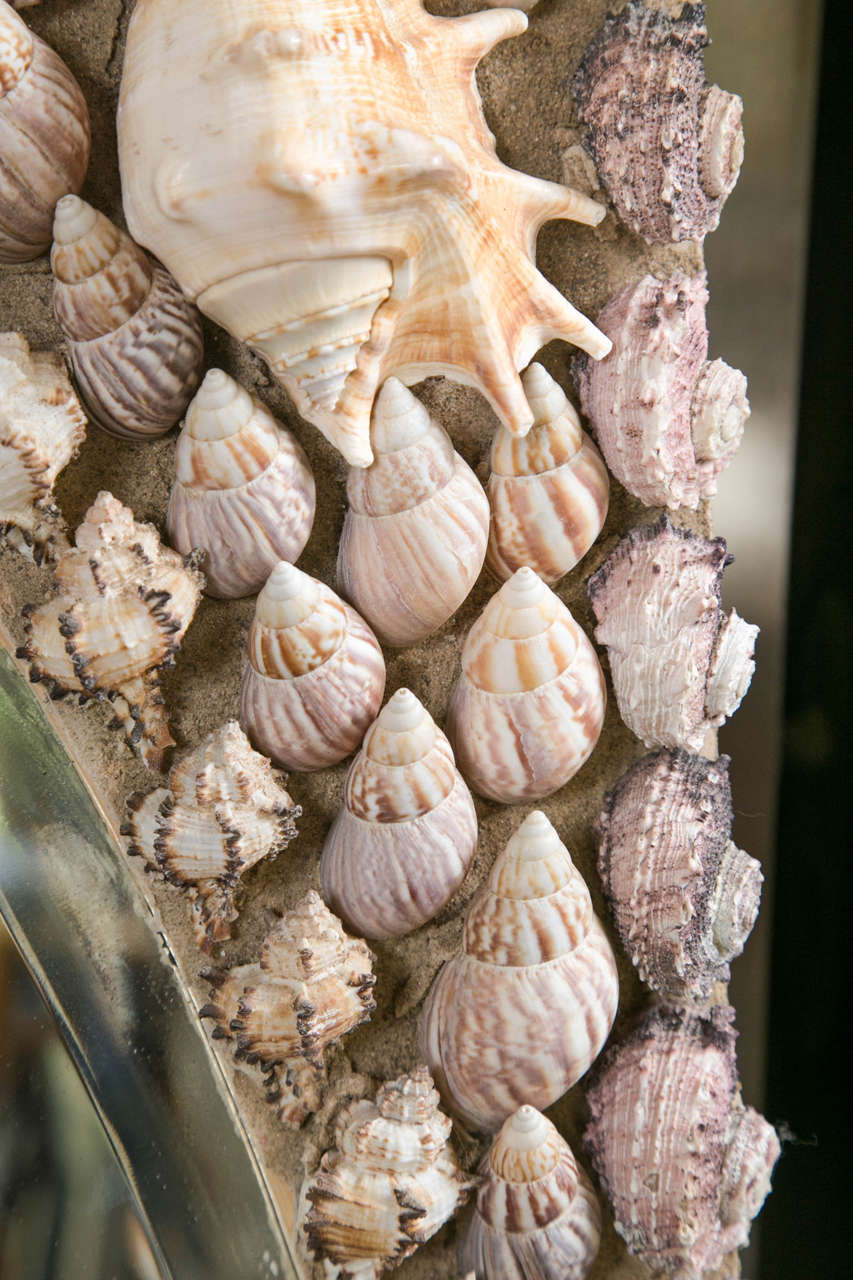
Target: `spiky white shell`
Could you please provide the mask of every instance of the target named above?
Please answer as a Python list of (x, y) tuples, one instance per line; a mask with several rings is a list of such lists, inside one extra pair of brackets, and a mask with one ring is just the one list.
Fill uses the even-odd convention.
[(477, 819), (470, 793), (455, 765), (450, 744), (418, 699), (407, 688), (396, 691), (365, 735), (363, 746), (350, 768), (345, 786), (344, 803), (324, 843), (320, 874), (324, 897), (345, 922), (367, 938), (385, 938), (409, 932), (430, 920), (452, 896), (464, 878), (477, 846)]
[(484, 561), (489, 521), (489, 507), (483, 488), (463, 458), (454, 449), (449, 437), (400, 381), (393, 377), (385, 383), (375, 402), (372, 431), (373, 461), (369, 468), (351, 468), (347, 484), (349, 507), (344, 523), (337, 564), (340, 588), (365, 617), (383, 643), (400, 647), (422, 641), (451, 617), (473, 587)]
[(468, 633), (462, 653), (462, 672), (453, 691), (446, 727), (460, 770), (474, 791), (504, 803), (542, 798), (559, 788), (580, 769), (593, 750), (602, 728), (605, 706), (605, 690), (602, 672), (591, 643), (558, 597), (527, 567), (518, 570), (489, 602)]
[(421, 1023), (421, 1050), (447, 1103), (473, 1128), (494, 1130), (524, 1102), (541, 1109), (555, 1101), (584, 1074), (602, 1048), (612, 1025), (618, 1001), (618, 979), (611, 947), (593, 910), (589, 890), (545, 814), (535, 811), (521, 825), (495, 863), (486, 886), (473, 901), (466, 916), (462, 952), (444, 963), (424, 1006)]

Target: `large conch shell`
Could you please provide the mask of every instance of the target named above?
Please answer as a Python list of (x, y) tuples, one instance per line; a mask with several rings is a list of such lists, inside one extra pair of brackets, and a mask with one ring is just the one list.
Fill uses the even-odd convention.
[(534, 421), (517, 373), (553, 337), (571, 341), (598, 358), (610, 343), (537, 272), (533, 260), (536, 231), (548, 219), (567, 218), (596, 225), (604, 210), (583, 195), (502, 166), (482, 115), (473, 73), (489, 48), (526, 28), (525, 15), (511, 8), (450, 19), (429, 15), (420, 0), (260, 0), (249, 6), (221, 0), (139, 0), (129, 25), (118, 118), (119, 148), (126, 216), (132, 235), (156, 254), (205, 313), (264, 356), (292, 395), (300, 412), (323, 431), (352, 466), (371, 463), (370, 416), (375, 393), (390, 374), (410, 385), (428, 375), (444, 374), (481, 389), (506, 427), (523, 435)]
[(315, 506), (315, 484), (307, 459), (296, 439), (250, 394), (220, 369), (210, 369), (190, 405), (176, 448), (176, 479), (170, 494), (167, 522), (171, 543), (185, 555), (197, 548), (205, 550), (206, 593), (217, 597), (232, 598), (258, 592), (279, 560), (296, 561), (311, 532)]
[(466, 1230), (459, 1252), (460, 1267), (481, 1280), (585, 1280), (598, 1253), (602, 1213), (588, 1176), (578, 1164), (570, 1147), (549, 1120), (533, 1107), (525, 1104), (505, 1121), (480, 1169), (487, 1180), (477, 1193), (475, 1213)]
[(324, 1275), (331, 1280), (378, 1280), (385, 1267), (395, 1267), (429, 1239), (456, 1210), (478, 1180), (466, 1176), (457, 1164), (449, 1144), (451, 1121), (438, 1107), (439, 1098), (427, 1069), (423, 1067), (380, 1087), (375, 1103), (365, 1099), (346, 1104), (338, 1115), (335, 1128), (335, 1149), (323, 1155), (318, 1171), (307, 1180), (302, 1192), (304, 1232), (310, 1252), (324, 1263)]
[(462, 951), (443, 965), (427, 999), (421, 1021), (421, 1051), (450, 1107), (475, 1129), (495, 1130), (523, 1102), (541, 1109), (555, 1101), (587, 1071), (609, 1034), (618, 1003), (618, 977), (611, 947), (593, 910), (589, 890), (546, 815), (535, 810), (520, 826), (494, 864), (486, 886), (473, 901), (466, 916)]
[(193, 927), (198, 946), (207, 952), (231, 936), (231, 923), (237, 916), (235, 898), (242, 876), (262, 859), (275, 857), (296, 835), (295, 819), (302, 813), (277, 780), (268, 760), (253, 750), (236, 721), (231, 720), (208, 736), (201, 745), (172, 767), (167, 786), (131, 797), (122, 833), (129, 838), (128, 854), (142, 857), (148, 870), (160, 874), (169, 882), (187, 891), (192, 902)]
[(506, 803), (543, 798), (559, 788), (580, 769), (593, 750), (601, 731), (605, 708), (605, 682), (592, 645), (560, 599), (527, 567), (519, 569), (489, 602), (470, 630), (462, 651), (462, 672), (453, 692), (446, 727), (461, 771), (475, 792)]
[(463, 458), (455, 451), (449, 437), (401, 382), (392, 377), (384, 385), (374, 405), (372, 435), (374, 462), (367, 468), (352, 468), (346, 486), (350, 506), (344, 522), (337, 567), (340, 588), (373, 627), (381, 642), (398, 647), (420, 642), (450, 618), (472, 589), (482, 567), (488, 534), (489, 506), (481, 484)]
[(359, 614), (322, 583), (283, 561), (274, 568), (259, 595), (249, 637), (249, 658), (241, 688), (240, 721), (256, 748), (285, 768), (310, 772), (340, 762), (358, 746), (381, 705), (385, 683), (385, 664), (378, 642)]
[(315, 891), (310, 891), (295, 908), (284, 915), (263, 941), (260, 961), (223, 971), (209, 970), (204, 975), (214, 982), (210, 1003), (201, 1008), (201, 1016), (215, 1019), (214, 1038), (236, 1038), (235, 1057), (262, 1068), (269, 1101), (276, 1104), (281, 1122), (298, 1126), (320, 1105), (325, 1075), (324, 1050), (370, 1017), (376, 1005), (371, 994), (376, 981), (372, 971), (372, 955), (362, 940), (349, 937)]
[(124, 729), (128, 743), (151, 768), (161, 768), (165, 751), (172, 745), (159, 683), (159, 669), (171, 665), (200, 599), (203, 582), (201, 574), (174, 551), (161, 545), (155, 526), (135, 521), (132, 512), (107, 492), (100, 492), (75, 534), (75, 546), (62, 552), (55, 567), (56, 596), (44, 605), (26, 607), (28, 641), (17, 653), (30, 663), (30, 681), (50, 681), (55, 695), (73, 691), (83, 699), (109, 700), (116, 712), (111, 726)]
[(746, 1244), (751, 1224), (770, 1190), (770, 1176), (781, 1149), (776, 1132), (763, 1117), (740, 1101), (735, 1054), (734, 1010), (717, 1005), (705, 1019), (678, 1010), (653, 1009), (628, 1040), (609, 1050), (587, 1095), (592, 1117), (584, 1138), (613, 1209), (616, 1228), (632, 1252), (655, 1271), (693, 1280), (718, 1269), (727, 1253)]
[(367, 938), (385, 938), (409, 932), (430, 920), (452, 896), (462, 882), (476, 850), (478, 829), (472, 797), (455, 764), (450, 744), (421, 703), (407, 688), (396, 691), (365, 735), (363, 745), (346, 779), (344, 802), (324, 844), (320, 873), (324, 896), (345, 922)]

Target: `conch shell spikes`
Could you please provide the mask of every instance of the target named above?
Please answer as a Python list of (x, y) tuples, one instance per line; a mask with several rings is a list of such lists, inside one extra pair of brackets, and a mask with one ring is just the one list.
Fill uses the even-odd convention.
[(119, 145), (126, 216), (133, 235), (159, 257), (201, 309), (263, 355), (291, 393), (300, 412), (322, 430), (352, 466), (371, 463), (370, 414), (376, 391), (391, 374), (409, 384), (439, 372), (481, 389), (506, 427), (523, 435), (534, 421), (517, 372), (552, 338), (567, 339), (599, 358), (610, 342), (537, 272), (532, 258), (536, 231), (547, 219), (567, 218), (595, 225), (604, 211), (585, 196), (502, 166), (480, 111), (473, 70), (494, 44), (525, 29), (528, 20), (518, 10), (500, 9), (449, 19), (427, 14), (420, 0), (267, 0), (247, 7), (220, 0), (140, 0), (130, 21), (119, 110)]

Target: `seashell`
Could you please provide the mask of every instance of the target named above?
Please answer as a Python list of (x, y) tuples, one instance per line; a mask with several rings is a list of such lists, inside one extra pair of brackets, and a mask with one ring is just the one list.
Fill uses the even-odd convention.
[(598, 1253), (601, 1225), (600, 1207), (588, 1177), (577, 1163), (571, 1149), (550, 1121), (533, 1107), (525, 1104), (505, 1121), (480, 1169), (487, 1179), (478, 1192), (475, 1213), (468, 1225), (460, 1249), (460, 1266), (483, 1280), (585, 1280)]
[(592, 1118), (584, 1138), (613, 1208), (616, 1228), (632, 1252), (655, 1270), (691, 1280), (717, 1269), (727, 1253), (746, 1244), (751, 1224), (770, 1189), (770, 1175), (781, 1150), (776, 1132), (763, 1117), (740, 1101), (734, 1043), (733, 1009), (717, 1005), (706, 1019), (683, 1011), (654, 1008), (628, 1040), (609, 1050), (587, 1095)]
[(23, 333), (0, 333), (0, 536), (37, 561), (54, 554), (56, 541), (64, 539), (64, 522), (53, 500), (53, 487), (60, 472), (75, 455), (86, 434), (86, 418), (71, 385), (61, 358), (53, 352), (31, 352)]
[(576, 363), (578, 387), (584, 412), (589, 417), (611, 472), (633, 494), (648, 505), (695, 508), (716, 493), (718, 476), (730, 463), (742, 440), (744, 424), (749, 414), (745, 376), (719, 359), (709, 363), (705, 309), (708, 299), (705, 272), (691, 277), (678, 273), (663, 282), (650, 275), (616, 293), (605, 306), (597, 321), (613, 337), (614, 349), (599, 366), (580, 360)]
[(763, 878), (759, 862), (738, 849), (729, 838), (733, 819), (727, 756), (714, 761), (680, 751), (658, 750), (635, 763), (606, 796), (600, 822), (599, 868), (618, 932), (642, 979), (663, 997), (677, 1004), (709, 1001), (714, 983), (729, 980), (729, 962), (741, 953), (757, 917)]
[(598, 624), (595, 639), (607, 646), (616, 700), (624, 722), (648, 747), (661, 746), (701, 750), (708, 732), (734, 713), (747, 691), (754, 669), (753, 652), (759, 628), (743, 621), (733, 609), (727, 618), (720, 608), (722, 573), (730, 561), (723, 538), (709, 540), (674, 525), (665, 514), (655, 524), (633, 528), (586, 584)]
[(638, 0), (631, 0), (619, 14), (610, 16), (586, 50), (572, 84), (580, 118), (587, 128), (584, 144), (596, 163), (600, 178), (622, 221), (651, 243), (700, 241), (717, 227), (722, 207), (737, 181), (743, 158), (742, 103), (739, 97), (707, 84), (702, 50), (708, 45), (704, 3), (685, 4), (675, 18), (662, 7), (646, 7)]
[(473, 69), (489, 48), (526, 28), (527, 19), (516, 10), (478, 12), (454, 19), (430, 15), (417, 0), (259, 0), (248, 9), (225, 0), (142, 0), (131, 15), (117, 120), (125, 209), (131, 233), (160, 258), (203, 312), (263, 356), (287, 388), (302, 415), (319, 427), (352, 466), (371, 464), (370, 417), (374, 394), (391, 374), (408, 384), (442, 373), (481, 390), (505, 425), (523, 435), (533, 422), (517, 372), (552, 338), (565, 339), (600, 357), (610, 343), (535, 269), (535, 232), (551, 218), (598, 224), (602, 207), (577, 192), (504, 167), (481, 113)]
[(581, 560), (599, 535), (608, 510), (609, 482), (606, 468), (594, 444), (582, 430), (578, 416), (560, 388), (540, 364), (534, 363), (525, 371), (522, 380), (535, 423), (522, 440), (500, 427), (495, 433), (491, 453), (491, 471), (487, 488), (492, 516), (486, 563), (491, 572), (503, 580), (527, 565), (551, 586)]
[(287, 769), (310, 771), (336, 764), (356, 749), (381, 706), (385, 682), (385, 664), (376, 638), (358, 614), (327, 587), (284, 561), (276, 565), (259, 595), (249, 637), (249, 659), (241, 687), (240, 721), (256, 748)]
[(593, 750), (601, 730), (605, 707), (604, 679), (592, 645), (560, 599), (527, 567), (517, 570), (490, 601), (471, 628), (462, 650), (462, 672), (453, 690), (446, 728), (461, 772), (475, 792), (507, 804), (544, 797), (560, 787), (579, 770)]
[(366, 1099), (350, 1102), (341, 1109), (335, 1125), (335, 1149), (324, 1154), (317, 1172), (307, 1180), (302, 1192), (304, 1232), (310, 1254), (324, 1262), (324, 1275), (330, 1279), (378, 1280), (385, 1266), (396, 1266), (432, 1236), (455, 1211), (478, 1180), (465, 1175), (456, 1162), (449, 1144), (451, 1120), (438, 1109), (439, 1098), (427, 1069), (422, 1067), (380, 1087), (375, 1103)]
[(167, 522), (171, 543), (185, 555), (197, 547), (205, 550), (206, 594), (222, 598), (233, 598), (258, 592), (279, 560), (296, 561), (310, 535), (315, 509), (315, 484), (307, 459), (296, 439), (258, 401), (220, 369), (210, 369), (190, 406), (176, 447), (176, 479), (170, 494)]
[(287, 912), (264, 939), (259, 962), (203, 974), (214, 983), (210, 1001), (199, 1013), (215, 1020), (214, 1038), (231, 1038), (236, 1033), (236, 1058), (261, 1067), (269, 1101), (277, 1104), (282, 1123), (298, 1125), (320, 1104), (325, 1076), (323, 1050), (369, 1018), (376, 1006), (371, 994), (375, 983), (370, 952), (362, 940), (349, 937), (315, 891), (310, 891), (293, 910)]
[(454, 449), (449, 437), (401, 382), (392, 377), (385, 383), (374, 405), (372, 439), (374, 462), (367, 468), (351, 468), (347, 483), (348, 509), (344, 523), (337, 563), (338, 577), (342, 590), (371, 625), (382, 642), (395, 647), (419, 643), (449, 619), (470, 592), (482, 568), (488, 535), (489, 506), (481, 484), (463, 458)]
[(455, 764), (450, 744), (418, 699), (407, 688), (396, 691), (365, 735), (363, 746), (350, 768), (345, 785), (344, 802), (324, 844), (320, 873), (324, 897), (345, 922), (367, 938), (390, 938), (416, 929), (436, 915), (461, 885), (476, 850), (478, 829), (472, 797)]
[(237, 916), (235, 898), (241, 877), (262, 859), (275, 857), (296, 835), (295, 819), (302, 813), (279, 783), (267, 759), (254, 751), (236, 721), (231, 720), (208, 736), (198, 748), (171, 767), (168, 786), (134, 796), (128, 802), (128, 819), (121, 832), (129, 838), (128, 854), (142, 857), (148, 870), (162, 875), (166, 880), (188, 892), (193, 905), (193, 924), (197, 943), (204, 952), (231, 936), (230, 924)]
[(100, 492), (75, 533), (75, 546), (62, 551), (55, 566), (56, 596), (42, 606), (27, 606), (27, 642), (17, 653), (30, 663), (30, 681), (51, 681), (54, 697), (70, 692), (79, 694), (81, 702), (89, 698), (111, 701), (116, 712), (111, 727), (124, 728), (127, 741), (151, 769), (160, 769), (166, 749), (173, 744), (160, 689), (160, 669), (171, 665), (200, 599), (203, 578), (196, 568), (171, 549), (161, 546), (155, 526), (135, 521), (132, 512), (107, 492)]
[(465, 920), (462, 951), (443, 965), (427, 999), (421, 1019), (421, 1050), (447, 1102), (472, 1128), (494, 1130), (524, 1102), (543, 1110), (563, 1094), (588, 1070), (609, 1034), (618, 1003), (618, 982), (613, 952), (593, 909), (588, 889), (546, 815), (536, 810), (524, 820), (494, 864), (486, 886), (472, 902)]
[(90, 127), (85, 98), (75, 78), (60, 57), (18, 17), (6, 0), (0, 0), (0, 154), (4, 160), (0, 172), (0, 263), (26, 262), (41, 256), (50, 244), (54, 207), (61, 196), (81, 189), (89, 163)]
[(67, 340), (74, 376), (90, 415), (105, 431), (123, 438), (148, 439), (162, 436), (179, 421), (202, 375), (203, 345), (200, 316), (170, 275), (107, 218), (73, 194), (59, 200), (54, 218), (51, 263), (54, 274), (54, 313)]

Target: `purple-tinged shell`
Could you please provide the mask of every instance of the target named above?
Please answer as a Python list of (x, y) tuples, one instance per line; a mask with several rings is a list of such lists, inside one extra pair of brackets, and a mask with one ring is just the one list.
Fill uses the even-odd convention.
[(580, 118), (587, 127), (584, 145), (594, 159), (602, 182), (623, 222), (651, 243), (700, 241), (717, 227), (723, 204), (737, 182), (743, 157), (742, 106), (741, 98), (706, 83), (703, 52), (708, 43), (704, 4), (685, 4), (677, 18), (633, 0), (617, 15), (610, 15), (585, 52), (572, 84)]
[(729, 561), (724, 538), (709, 540), (675, 525), (664, 515), (656, 523), (632, 529), (588, 581), (587, 589), (598, 623), (595, 638), (608, 648), (614, 690), (624, 723), (649, 747), (666, 746), (700, 751), (709, 730), (720, 726), (737, 709), (748, 688), (754, 669), (753, 651), (759, 628), (743, 621), (733, 609), (727, 617), (720, 608), (722, 574)]
[(738, 849), (729, 838), (733, 818), (727, 756), (712, 761), (678, 750), (660, 750), (642, 758), (629, 769), (606, 796), (600, 822), (599, 870), (619, 934), (642, 979), (663, 997), (677, 1004), (709, 1001), (714, 983), (729, 980), (729, 962), (740, 954), (757, 916), (763, 879), (759, 862)]
[(735, 1055), (734, 1010), (716, 1005), (707, 1018), (662, 1008), (653, 1009), (636, 1031), (606, 1054), (586, 1095), (592, 1117), (585, 1134), (585, 1142), (613, 1209), (616, 1228), (631, 1252), (656, 1271), (692, 1280), (719, 1267), (725, 1255), (747, 1243), (752, 1219), (758, 1214), (770, 1189), (770, 1177), (781, 1150), (776, 1131), (759, 1113), (741, 1103)]
[(705, 309), (708, 299), (705, 272), (690, 277), (679, 273), (663, 281), (649, 275), (612, 296), (597, 319), (600, 327), (614, 341), (611, 353), (598, 364), (579, 357), (575, 365), (581, 402), (612, 474), (634, 495), (648, 505), (693, 509), (716, 493), (717, 476), (729, 465), (742, 440), (744, 424), (749, 414), (745, 376), (719, 359), (709, 363)]

